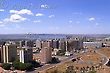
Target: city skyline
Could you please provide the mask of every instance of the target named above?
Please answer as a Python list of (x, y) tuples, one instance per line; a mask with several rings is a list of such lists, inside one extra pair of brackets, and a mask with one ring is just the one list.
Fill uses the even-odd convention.
[(61, 34), (110, 34), (109, 30), (110, 25), (109, 24), (109, 17), (110, 9), (109, 11), (110, 5), (110, 1), (108, 0), (84, 0), (86, 1), (78, 0), (40, 0), (18, 0), (20, 1), (14, 0), (0, 0), (0, 34), (13, 34), (32, 33), (40, 33)]

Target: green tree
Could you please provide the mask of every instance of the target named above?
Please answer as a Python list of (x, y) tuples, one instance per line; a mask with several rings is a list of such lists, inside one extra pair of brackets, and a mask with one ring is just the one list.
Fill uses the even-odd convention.
[(23, 63), (20, 62), (18, 66), (19, 70), (26, 70), (26, 65), (27, 64)]
[(21, 62), (17, 61), (14, 61), (13, 64), (13, 66), (15, 69), (19, 69), (19, 63)]
[(57, 55), (61, 56), (65, 55), (65, 50), (59, 50), (57, 53)]
[(32, 64), (30, 63), (25, 63), (26, 69), (28, 71), (35, 69), (34, 68)]
[(36, 68), (41, 66), (39, 62), (37, 62), (34, 60), (29, 62)]
[(18, 70), (32, 70), (34, 67), (32, 63), (22, 63), (18, 61), (14, 61), (13, 63), (13, 67)]
[(6, 70), (10, 70), (11, 66), (11, 64), (5, 63), (3, 63), (2, 66), (2, 68)]
[(55, 57), (53, 57), (50, 63), (59, 63), (61, 61), (57, 58)]

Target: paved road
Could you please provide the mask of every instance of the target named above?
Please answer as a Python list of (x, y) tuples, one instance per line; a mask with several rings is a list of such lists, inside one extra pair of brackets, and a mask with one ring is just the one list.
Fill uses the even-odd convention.
[(36, 70), (29, 72), (25, 72), (28, 73), (38, 73), (40, 71), (44, 70), (55, 67), (69, 61), (73, 59), (74, 58), (76, 58), (76, 56), (71, 56), (61, 61), (60, 63), (56, 64), (47, 64), (43, 66), (38, 68)]
[[(31, 72), (25, 72), (28, 73), (39, 73), (37, 72), (45, 70), (51, 68), (52, 68), (65, 63), (66, 62), (67, 62), (73, 59), (74, 58), (78, 57), (76, 56), (71, 56), (61, 61), (60, 63), (56, 64), (47, 64), (43, 66), (38, 68), (35, 70)], [(104, 64), (108, 63), (109, 59), (107, 56), (101, 53), (96, 50), (95, 49), (96, 53), (97, 53), (103, 57), (105, 58), (102, 60), (103, 65), (106, 65)]]
[(97, 51), (95, 52), (97, 53), (103, 57), (102, 64), (105, 65), (108, 63), (109, 59), (107, 56)]

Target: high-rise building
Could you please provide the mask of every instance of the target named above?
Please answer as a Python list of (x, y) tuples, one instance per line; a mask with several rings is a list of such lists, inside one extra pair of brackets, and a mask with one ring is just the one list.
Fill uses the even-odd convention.
[(34, 41), (30, 40), (26, 41), (25, 42), (25, 46), (29, 47), (33, 47), (34, 45)]
[(54, 49), (58, 49), (59, 47), (59, 40), (55, 39), (57, 40), (52, 40), (52, 48)]
[(92, 47), (93, 48), (101, 48), (102, 46), (102, 42), (83, 42), (83, 47), (86, 48)]
[(30, 62), (28, 61), (32, 61), (33, 57), (32, 47), (31, 49), (31, 47), (23, 47), (19, 49), (19, 54), (20, 62), (25, 63)]
[(62, 40), (59, 40), (59, 49), (62, 50), (66, 51), (66, 42), (63, 38)]
[(24, 41), (26, 40), (23, 40), (18, 43), (20, 44), (19, 47), (29, 46), (27, 47), (33, 47), (34, 46), (34, 42), (30, 40)]
[(19, 42), (19, 47), (24, 47), (25, 45), (25, 41), (23, 40)]
[(41, 44), (41, 48), (46, 48), (44, 47), (48, 48), (52, 48), (52, 41), (50, 40), (46, 41), (42, 41)]
[(41, 62), (42, 63), (47, 63), (51, 61), (52, 59), (52, 52), (51, 48), (45, 48), (47, 47), (43, 48), (42, 48), (40, 53), (41, 57), (40, 55), (41, 60), (40, 58)]
[(68, 45), (67, 45), (68, 47), (68, 51), (79, 50), (83, 48), (83, 41), (79, 40), (77, 40), (69, 39), (68, 41)]
[(1, 59), (2, 54), (1, 53), (2, 47), (0, 45), (0, 63), (1, 61), (2, 57)]
[(40, 40), (36, 40), (36, 48), (37, 48), (41, 49), (41, 41)]
[(17, 56), (17, 46), (14, 44), (10, 43), (6, 43), (5, 46), (4, 44), (1, 50), (1, 60), (3, 63), (7, 63), (12, 62), (15, 60), (16, 60)]

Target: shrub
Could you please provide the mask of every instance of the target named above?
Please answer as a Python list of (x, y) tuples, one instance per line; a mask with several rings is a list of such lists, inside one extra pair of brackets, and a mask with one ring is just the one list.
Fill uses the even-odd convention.
[(61, 61), (57, 58), (55, 57), (53, 57), (50, 63), (59, 63)]
[(25, 63), (26, 67), (26, 70), (29, 71), (34, 69), (33, 65), (30, 63)]
[(28, 63), (23, 63), (16, 61), (14, 62), (13, 63), (13, 67), (18, 70), (32, 70), (34, 68), (33, 65), (34, 64)]
[(21, 62), (14, 61), (13, 63), (13, 67), (16, 69), (19, 69), (19, 63)]
[(6, 70), (10, 70), (11, 66), (11, 64), (5, 63), (3, 63), (2, 66), (2, 68)]
[(21, 70), (26, 70), (26, 66), (25, 63), (21, 63), (21, 61), (18, 66), (18, 69)]
[(33, 60), (34, 61), (30, 61), (30, 62), (33, 66), (34, 67), (36, 68), (41, 66), (40, 63)]

